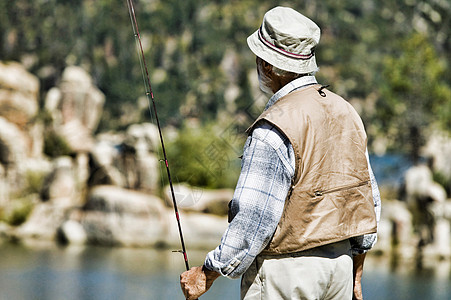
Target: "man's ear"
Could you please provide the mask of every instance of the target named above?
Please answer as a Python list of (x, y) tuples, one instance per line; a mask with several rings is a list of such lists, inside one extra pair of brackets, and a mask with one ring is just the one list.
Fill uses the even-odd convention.
[(272, 65), (264, 60), (262, 60), (262, 66), (263, 71), (268, 78), (272, 78), (272, 67), (273, 69)]

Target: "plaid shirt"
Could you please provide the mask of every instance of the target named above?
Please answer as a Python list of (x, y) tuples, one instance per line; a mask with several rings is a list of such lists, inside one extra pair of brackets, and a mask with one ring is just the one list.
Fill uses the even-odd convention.
[[(269, 123), (263, 122), (256, 127), (248, 138), (244, 147), (240, 175), (230, 207), (233, 218), (223, 236), (220, 245), (214, 250), (208, 253), (204, 264), (209, 269), (231, 278), (236, 278), (242, 275), (261, 251), (267, 246), (275, 231), (284, 209), (284, 203), (291, 185), (295, 170), (295, 158), (293, 148), (288, 139), (273, 126)], [(267, 109), (282, 97), (293, 91), (316, 83), (315, 76), (306, 76), (295, 80), (285, 86), (271, 97), (265, 109)], [(363, 253), (372, 248), (376, 241), (376, 234), (369, 234), (351, 239), (353, 254)], [(381, 201), (376, 181), (368, 162), (370, 173), (375, 209), (378, 223), (380, 218)]]

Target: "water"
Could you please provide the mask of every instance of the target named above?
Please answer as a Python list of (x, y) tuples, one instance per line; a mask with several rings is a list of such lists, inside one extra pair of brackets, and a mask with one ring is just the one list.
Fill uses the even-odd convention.
[(382, 156), (370, 155), (370, 160), (373, 171), (376, 178), (378, 182), (379, 186), (387, 186), (395, 188), (399, 188), (403, 180), (404, 173), (413, 165), (412, 161), (407, 156), (399, 154), (386, 154)]
[[(81, 248), (73, 247), (61, 248), (46, 244), (28, 248), (16, 245), (5, 244), (0, 247), (0, 300), (28, 299), (51, 300), (94, 299), (98, 300), (125, 299), (184, 299), (180, 289), (179, 276), (185, 266), (181, 254), (162, 250), (92, 247)], [(220, 278), (214, 290), (202, 299), (231, 299), (220, 295), (239, 296), (239, 282)], [(193, 264), (201, 264), (200, 255), (192, 259)], [(205, 252), (198, 254), (205, 256)]]
[[(0, 300), (33, 299), (39, 300), (106, 299), (176, 299), (184, 300), (179, 284), (179, 274), (183, 271), (184, 265), (182, 257), (178, 253), (145, 249), (106, 248), (98, 247), (76, 248), (77, 247), (60, 248), (53, 245), (36, 246), (29, 248), (17, 245), (5, 244), (0, 246)], [(440, 267), (418, 273), (410, 271), (409, 266), (393, 271), (387, 260), (378, 260), (370, 259), (365, 263), (364, 286), (365, 300), (415, 299), (428, 300), (451, 299), (450, 270), (449, 262), (441, 262)], [(202, 300), (212, 300), (239, 299), (239, 280), (231, 280), (224, 278), (219, 278), (208, 293), (201, 297)], [(190, 251), (191, 265), (201, 264), (206, 252), (196, 252)]]

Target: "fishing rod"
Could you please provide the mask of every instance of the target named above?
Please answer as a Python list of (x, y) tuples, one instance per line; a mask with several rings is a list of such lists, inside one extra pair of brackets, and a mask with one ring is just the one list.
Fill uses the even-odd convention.
[(151, 102), (153, 108), (154, 114), (158, 129), (162, 151), (167, 173), (172, 199), (175, 214), (177, 222), (180, 239), (182, 250), (176, 252), (180, 252), (183, 254), (185, 265), (187, 271), (189, 270), (189, 266), (187, 254), (181, 226), (179, 213), (178, 210), (173, 186), (168, 162), (161, 128), (159, 120), (157, 113), (156, 105), (154, 97), (152, 90), (149, 73), (146, 62), (139, 30), (134, 7), (132, 0), (127, 0), (128, 8), (133, 30), (138, 50), (138, 54), (140, 61), (143, 79), (146, 91), (146, 97), (148, 101), (150, 114), (152, 114)]

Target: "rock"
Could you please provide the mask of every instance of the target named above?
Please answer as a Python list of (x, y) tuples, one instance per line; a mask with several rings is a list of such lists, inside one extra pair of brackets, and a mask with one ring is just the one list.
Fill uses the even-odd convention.
[(391, 220), (388, 220), (382, 217), (378, 225), (378, 230), (377, 234), (378, 238), (376, 243), (372, 249), (371, 248), (371, 253), (381, 253), (385, 254), (390, 253), (391, 250), (392, 252), (392, 236), (393, 224)]
[[(227, 218), (218, 216), (192, 212), (188, 212), (180, 214), (181, 225), (186, 246), (191, 249), (212, 249), (220, 244), (221, 239), (228, 225)], [(174, 211), (167, 210), (167, 217), (170, 221), (170, 229), (166, 239), (166, 244), (177, 249), (181, 249), (181, 243)]]
[(34, 239), (47, 240), (55, 240), (58, 228), (62, 225), (65, 220), (66, 215), (67, 211), (67, 207), (63, 207), (55, 205), (52, 203), (38, 203), (34, 208), (27, 220), (24, 224), (17, 228), (16, 233), (17, 237), (24, 239), (28, 239), (30, 238)]
[[(386, 252), (394, 251), (404, 257), (412, 258), (414, 256), (417, 246), (413, 237), (412, 216), (405, 202), (397, 200), (391, 200), (382, 202), (381, 219), (378, 230), (378, 241), (376, 244), (375, 248), (385, 253)], [(396, 249), (391, 249), (393, 244)]]
[(70, 66), (65, 69), (62, 76), (62, 82), (60, 86), (62, 94), (61, 113), (63, 116), (63, 123), (76, 119), (80, 121), (84, 126), (92, 132), (96, 129), (102, 113), (105, 100), (104, 94), (92, 84), (92, 80), (89, 74), (80, 67)]
[(451, 139), (447, 133), (437, 132), (433, 132), (428, 139), (427, 143), (423, 150), (424, 155), (433, 158), (433, 170), (439, 172), (449, 180), (451, 180)]
[[(0, 176), (0, 188), (2, 195), (0, 195), (1, 205), (9, 200), (10, 194), (18, 194), (26, 185), (29, 158), (41, 158), (43, 145), (43, 129), (41, 124), (34, 122), (39, 108), (38, 102), (40, 85), (37, 77), (28, 72), (23, 66), (18, 63), (13, 62), (5, 63), (0, 61), (0, 164), (3, 171), (3, 176)], [(7, 189), (3, 188), (7, 184)]]
[(78, 187), (81, 191), (82, 190), (86, 189), (87, 185), (87, 181), (89, 180), (90, 174), (90, 168), (89, 161), (90, 159), (88, 153), (80, 152), (82, 153), (78, 153), (75, 157), (75, 161), (76, 169), (75, 176), (77, 180)]
[(1, 164), (0, 165), (0, 207), (1, 207), (5, 206), (9, 199), (9, 184), (8, 184), (5, 172), (5, 170)]
[(66, 207), (72, 207), (80, 205), (81, 197), (77, 184), (77, 180), (74, 169), (74, 165), (70, 157), (60, 157), (54, 161), (53, 171), (45, 178), (43, 187), (41, 193), (41, 198), (43, 201), (47, 201), (56, 205)]
[(102, 185), (114, 185), (120, 187), (126, 187), (125, 175), (120, 172), (115, 165), (119, 157), (119, 153), (118, 149), (113, 141), (107, 140), (101, 140), (96, 143), (91, 152), (91, 165), (90, 176), (88, 184), (89, 186)]
[(141, 154), (137, 154), (136, 161), (136, 168), (135, 170), (138, 177), (136, 183), (132, 187), (149, 192), (153, 192), (157, 191), (161, 176), (159, 165), (159, 160), (155, 154), (151, 153), (145, 153)]
[(31, 141), (30, 154), (29, 156), (33, 158), (43, 159), (44, 160), (43, 156), (44, 144), (44, 134), (45, 128), (42, 122), (38, 121), (35, 122), (31, 124), (30, 124), (28, 132), (27, 132)]
[(15, 192), (21, 189), (25, 183), (24, 176), (26, 164), (26, 160), (28, 156), (28, 139), (24, 132), (20, 130), (18, 126), (8, 121), (4, 118), (0, 116), (0, 164), (2, 167), (4, 176), (3, 179), (8, 185), (9, 192)]
[(435, 249), (435, 254), (440, 257), (447, 258), (451, 256), (451, 242), (450, 235), (451, 231), (450, 220), (445, 219), (441, 218), (441, 219), (436, 220), (434, 236), (435, 237), (433, 246)]
[(419, 241), (419, 245), (426, 245), (434, 242), (435, 220), (441, 215), (436, 215), (437, 211), (434, 211), (434, 206), (446, 202), (446, 192), (444, 188), (433, 180), (432, 172), (427, 165), (416, 165), (407, 170), (405, 174), (405, 190), (407, 205), (412, 214), (412, 220), (415, 232), (418, 234)]
[(407, 170), (405, 174), (405, 183), (407, 202), (409, 203), (419, 198), (429, 198), (434, 201), (442, 202), (446, 200), (446, 191), (440, 185), (433, 181), (433, 177), (432, 172), (426, 165), (417, 165), (419, 166), (414, 166)]
[(94, 139), (90, 130), (85, 127), (79, 120), (75, 119), (62, 124), (56, 128), (56, 132), (59, 136), (63, 138), (71, 150), (77, 153), (82, 152), (89, 152), (93, 147), (94, 143)]
[(160, 144), (159, 133), (157, 126), (151, 123), (142, 123), (140, 124), (134, 124), (128, 127), (126, 134), (126, 139), (125, 143), (130, 145), (134, 145), (135, 149), (139, 152), (157, 152)]
[(431, 254), (442, 258), (446, 258), (451, 256), (451, 201), (448, 200), (443, 202), (436, 202), (431, 205), (431, 210), (435, 216), (434, 237), (434, 242), (432, 245), (433, 253)]
[(93, 243), (108, 245), (139, 246), (149, 246), (156, 245), (163, 242), (168, 231), (168, 227), (165, 210), (162, 200), (154, 196), (134, 191), (124, 189), (112, 186), (97, 186), (91, 190), (86, 204), (83, 208), (82, 215), (80, 222), (87, 234), (88, 240)]
[(92, 155), (93, 169), (91, 173), (90, 185), (103, 184), (111, 184), (123, 187), (152, 192), (157, 190), (160, 179), (160, 173), (159, 162), (155, 152), (158, 146), (158, 131), (154, 125), (145, 123), (143, 124), (135, 124), (130, 127), (124, 135), (103, 134), (98, 140), (91, 153)]
[(5, 63), (0, 61), (0, 116), (5, 118), (10, 122), (22, 128), (29, 124), (32, 118), (37, 114), (38, 110), (39, 81), (37, 77), (29, 73), (21, 64), (14, 62)]
[(69, 145), (74, 152), (85, 152), (90, 150), (93, 145), (92, 135), (97, 127), (101, 117), (105, 98), (104, 94), (97, 88), (93, 85), (91, 77), (81, 67), (71, 66), (64, 70), (61, 83), (59, 87), (52, 88), (47, 94), (45, 101), (45, 107), (52, 117), (55, 130)]
[(412, 223), (418, 248), (419, 255), (435, 253), (434, 255), (443, 255), (447, 256), (451, 253), (449, 242), (450, 229), (449, 224), (449, 220), (445, 220), (446, 192), (444, 188), (433, 180), (432, 172), (427, 165), (418, 165), (410, 168), (405, 174), (405, 187), (407, 206), (412, 214)]
[(21, 163), (25, 160), (28, 155), (28, 140), (26, 135), (21, 131), (19, 127), (0, 116), (0, 163), (7, 168), (11, 166), (15, 168), (21, 167)]
[(66, 243), (78, 245), (82, 245), (86, 244), (87, 240), (88, 240), (87, 235), (83, 227), (79, 222), (73, 220), (69, 220), (63, 223), (58, 232), (59, 234), (59, 239)]
[[(234, 190), (230, 189), (223, 189), (211, 190), (200, 188), (192, 187), (186, 184), (174, 184), (174, 191), (177, 205), (180, 209), (188, 211), (207, 212), (222, 215), (226, 215), (228, 211), (228, 204), (233, 196)], [(170, 187), (166, 186), (164, 190), (165, 200), (168, 206), (172, 206), (172, 197)]]
[(9, 239), (13, 235), (12, 233), (14, 230), (11, 226), (7, 224), (2, 221), (0, 221), (0, 239)]
[[(131, 162), (121, 165), (122, 169), (127, 178), (128, 183), (128, 187), (142, 189), (148, 191), (156, 191), (160, 177), (159, 161), (155, 153), (156, 153), (160, 142), (158, 129), (154, 124), (148, 123), (143, 123), (141, 124), (133, 124), (127, 129), (126, 136), (124, 141), (122, 150), (129, 148), (132, 152), (122, 151), (124, 156), (133, 152), (134, 158)], [(132, 167), (130, 171), (128, 167)]]
[[(0, 205), (6, 204), (10, 198), (10, 194), (20, 194), (24, 188), (29, 188), (32, 182), (28, 182), (33, 175), (36, 179), (37, 174), (45, 175), (48, 170), (48, 161), (40, 154), (38, 154), (38, 150), (32, 150), (38, 139), (41, 143), (43, 138), (38, 136), (30, 139), (26, 132), (21, 130), (18, 126), (10, 122), (4, 118), (0, 116)], [(28, 133), (32, 135), (33, 130), (29, 130)], [(36, 128), (35, 126), (30, 126), (31, 129)]]

